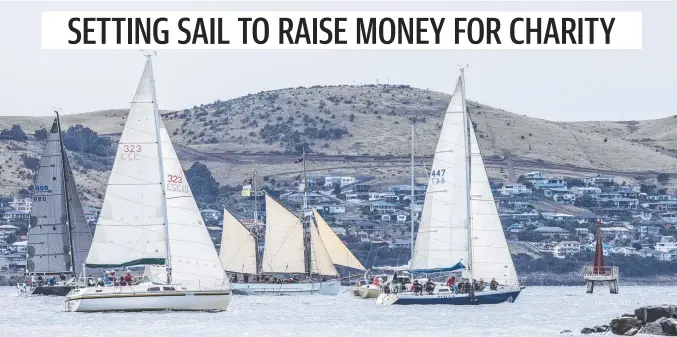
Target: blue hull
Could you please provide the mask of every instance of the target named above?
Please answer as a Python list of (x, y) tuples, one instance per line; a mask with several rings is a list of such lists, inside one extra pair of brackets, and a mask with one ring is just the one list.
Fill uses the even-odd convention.
[(471, 301), (470, 297), (466, 296), (440, 295), (433, 295), (411, 296), (401, 297), (391, 304), (404, 305), (470, 305), (497, 304), (507, 302), (514, 302), (517, 298), (521, 291), (520, 289), (515, 291), (494, 293), (490, 292), (482, 293), (476, 293), (475, 300)]

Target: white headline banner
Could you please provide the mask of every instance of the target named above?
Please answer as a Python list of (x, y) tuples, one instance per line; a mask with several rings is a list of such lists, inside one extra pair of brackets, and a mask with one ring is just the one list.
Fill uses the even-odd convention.
[(41, 19), (41, 47), (45, 49), (290, 49), (504, 49), (642, 49), (642, 14), (638, 12), (357, 12), (185, 12), (181, 11), (161, 12), (43, 12)]

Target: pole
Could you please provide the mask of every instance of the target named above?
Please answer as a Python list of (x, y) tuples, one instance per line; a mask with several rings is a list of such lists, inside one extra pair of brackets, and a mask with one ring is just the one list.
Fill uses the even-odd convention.
[(473, 259), (472, 228), (471, 197), (471, 162), (470, 127), (469, 118), (467, 111), (465, 89), (464, 68), (460, 68), (460, 72), (463, 114), (464, 132), (466, 159), (466, 189), (467, 197), (466, 202), (467, 212), (466, 216), (468, 236), (468, 264), (467, 269), (471, 285), (474, 280), (472, 272)]
[(160, 128), (160, 118), (157, 103), (155, 84), (154, 76), (152, 66), (152, 55), (146, 55), (147, 61), (147, 65), (150, 69), (151, 92), (152, 96), (154, 120), (155, 120), (155, 128), (158, 154), (160, 177), (160, 181), (162, 193), (162, 207), (164, 223), (166, 256), (165, 264), (167, 273), (167, 284), (172, 284), (171, 265), (171, 259), (169, 239), (168, 220), (168, 216), (166, 198), (166, 185), (161, 141)]
[(258, 206), (257, 200), (256, 177), (256, 169), (254, 169), (252, 181), (252, 185), (254, 192), (254, 225), (255, 233), (254, 237), (255, 245), (255, 252), (256, 262), (257, 274), (258, 272), (259, 265), (258, 238)]
[(308, 200), (307, 195), (308, 187), (306, 167), (305, 146), (302, 153), (303, 173), (303, 206), (302, 213), (304, 225), (304, 240), (306, 248), (307, 254), (308, 274), (311, 279), (312, 277), (312, 244), (310, 241), (310, 230), (312, 225), (307, 216)]
[(62, 187), (64, 190), (65, 201), (67, 222), (70, 254), (71, 270), (75, 278), (77, 275), (75, 269), (74, 244), (73, 240), (72, 229), (72, 223), (70, 207), (70, 197), (68, 191), (68, 181), (69, 177), (66, 171), (67, 167), (67, 161), (66, 154), (64, 150), (60, 124), (59, 113), (55, 110), (58, 131), (59, 133), (59, 148), (61, 155), (63, 184)]
[(410, 208), (411, 224), (410, 233), (411, 237), (410, 238), (410, 269), (413, 263), (414, 251), (414, 199), (415, 174), (414, 171), (414, 125), (412, 122), (411, 127), (411, 185)]

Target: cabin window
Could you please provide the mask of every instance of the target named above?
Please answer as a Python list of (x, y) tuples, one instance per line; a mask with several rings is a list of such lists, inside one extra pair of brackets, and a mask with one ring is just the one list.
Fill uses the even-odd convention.
[(175, 291), (175, 288), (173, 287), (163, 287), (163, 291)]
[(147, 291), (151, 292), (156, 291), (160, 291), (160, 287), (151, 287), (147, 289), (149, 290)]
[(441, 288), (437, 291), (440, 293), (446, 292), (450, 291), (447, 289)]

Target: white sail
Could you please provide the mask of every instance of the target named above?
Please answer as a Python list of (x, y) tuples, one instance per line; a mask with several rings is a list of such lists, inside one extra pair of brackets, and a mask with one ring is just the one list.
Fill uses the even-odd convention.
[(135, 95), (119, 142), (113, 167), (106, 190), (102, 208), (86, 263), (90, 267), (109, 267), (144, 264), (164, 264), (166, 258), (164, 220), (162, 209), (162, 188), (159, 168), (158, 149), (152, 90), (152, 71), (150, 60), (146, 65)]
[(413, 260), (410, 267), (415, 270), (421, 270), (453, 267), (460, 262), (466, 265), (468, 257), (467, 211), (466, 159), (463, 126), (463, 114), (462, 87), (460, 77), (446, 112), (431, 168), (425, 200), (420, 223), (415, 243)]
[(266, 193), (265, 197), (266, 217), (266, 233), (264, 245), (264, 252), (262, 260), (262, 272), (267, 273), (306, 273), (304, 258), (305, 254), (303, 225), (300, 219), (295, 215)]
[(473, 127), (471, 125), (470, 141), (472, 158), (471, 159), (471, 203), (473, 250), (473, 258), (472, 271), (474, 280), (484, 279), (487, 283), (494, 277), (499, 284), (515, 286), (519, 285), (516, 272), (503, 230), (492, 193), (488, 178)]
[(236, 218), (227, 210), (224, 209), (224, 215), (221, 245), (219, 255), (222, 267), (226, 271), (231, 272), (251, 274), (256, 274), (257, 270), (256, 251), (256, 241), (254, 235)]
[(319, 234), (328, 252), (333, 264), (360, 270), (366, 270), (356, 257), (352, 253), (343, 243), (316, 210), (313, 210), (315, 220)]
[(163, 169), (165, 176), (168, 235), (173, 283), (191, 284), (198, 282), (203, 285), (214, 286), (219, 286), (228, 282), (210, 235), (205, 225), (171, 141), (164, 125), (160, 120), (160, 132), (163, 157)]
[(314, 219), (311, 218), (310, 234), (311, 272), (312, 274), (323, 275), (337, 275), (338, 273), (321, 237), (318, 231), (317, 225)]

